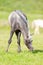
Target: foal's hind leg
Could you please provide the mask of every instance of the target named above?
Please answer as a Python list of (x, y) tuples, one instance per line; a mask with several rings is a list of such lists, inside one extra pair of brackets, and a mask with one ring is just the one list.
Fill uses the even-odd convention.
[(15, 31), (11, 30), (10, 35), (10, 37), (8, 41), (8, 46), (6, 52), (8, 52), (9, 47), (11, 43), (14, 32)]
[(17, 31), (15, 32), (17, 36), (17, 40), (18, 48), (18, 52), (22, 51), (21, 50), (20, 41), (21, 32)]

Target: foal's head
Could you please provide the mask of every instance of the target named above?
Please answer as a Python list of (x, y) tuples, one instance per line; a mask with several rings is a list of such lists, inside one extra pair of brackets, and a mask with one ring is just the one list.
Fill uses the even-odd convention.
[(25, 38), (25, 43), (28, 49), (32, 51), (33, 49), (32, 44), (32, 40), (31, 36), (29, 37), (28, 35), (26, 39)]

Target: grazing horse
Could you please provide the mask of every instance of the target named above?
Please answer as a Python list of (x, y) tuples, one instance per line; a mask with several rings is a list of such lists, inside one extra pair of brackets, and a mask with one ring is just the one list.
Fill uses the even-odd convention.
[(9, 46), (11, 43), (14, 32), (15, 32), (15, 33), (17, 37), (18, 50), (19, 53), (21, 51), (20, 40), (21, 33), (22, 33), (24, 40), (25, 44), (29, 50), (30, 48), (31, 52), (33, 50), (31, 37), (30, 35), (30, 31), (27, 30), (29, 30), (27, 22), (28, 22), (26, 15), (21, 11), (20, 10), (16, 10), (12, 12), (11, 13), (9, 16), (9, 18), (8, 18), (11, 29), (10, 33), (10, 37), (8, 41), (8, 46), (6, 51), (8, 51)]
[(39, 33), (39, 28), (43, 28), (43, 20), (39, 19), (35, 20), (32, 22), (32, 28), (34, 28), (34, 34), (39, 34), (40, 32)]

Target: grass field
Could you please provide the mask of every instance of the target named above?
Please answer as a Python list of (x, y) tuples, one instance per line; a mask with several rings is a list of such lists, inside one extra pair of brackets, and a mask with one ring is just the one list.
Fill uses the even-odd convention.
[(31, 52), (27, 49), (24, 43), (22, 35), (21, 38), (21, 44), (22, 52), (20, 53), (17, 52), (17, 40), (15, 34), (14, 35), (12, 40), (12, 44), (10, 45), (9, 52), (7, 53), (5, 52), (8, 42), (7, 44), (8, 41), (10, 29), (9, 26), (4, 26), (0, 27), (0, 65), (43, 65), (43, 34), (42, 33), (39, 35), (34, 35), (33, 38), (33, 43), (32, 43), (35, 50), (36, 51)]
[[(7, 23), (8, 25), (7, 21), (8, 23), (7, 16), (10, 14), (7, 14), (6, 19), (4, 18), (2, 19), (1, 17), (0, 22), (0, 65), (43, 65), (43, 29), (40, 30), (41, 34), (39, 35), (33, 35), (32, 38), (33, 36), (33, 40), (32, 44), (35, 50), (36, 51), (31, 52), (28, 50), (24, 43), (22, 35), (21, 38), (21, 44), (22, 52), (20, 53), (17, 52), (17, 40), (15, 34), (14, 35), (12, 39), (12, 44), (10, 46), (8, 53), (6, 53), (6, 50), (8, 42), (10, 30), (9, 24), (8, 26)], [(37, 15), (33, 15), (33, 18), (31, 16), (30, 18), (31, 20), (30, 21), (35, 17), (34, 16), (35, 16)], [(40, 17), (43, 17), (42, 15), (40, 16), (39, 15), (35, 18)], [(33, 31), (32, 30), (32, 32), (33, 32)]]
[[(21, 44), (22, 52), (20, 53), (17, 52), (17, 39), (15, 35), (15, 33), (12, 39), (12, 43), (11, 44), (8, 52), (6, 54), (6, 50), (8, 43), (9, 36), (10, 30), (10, 28), (8, 24), (8, 15), (9, 15), (11, 11), (18, 9), (21, 10), (26, 14), (30, 24), (31, 26), (31, 22), (35, 19), (43, 19), (43, 0), (0, 0), (0, 65), (43, 65), (43, 29), (40, 29), (40, 34), (38, 35), (34, 35), (32, 36), (33, 40), (32, 44), (34, 49), (36, 49), (32, 52), (30, 52), (27, 48), (24, 43), (23, 37), (21, 35)], [(30, 26), (30, 30), (31, 34), (33, 31)]]
[(43, 12), (43, 0), (0, 0), (0, 9), (1, 11), (5, 11), (10, 12), (14, 10), (19, 9), (23, 11), (28, 14), (29, 13), (38, 13), (42, 14)]

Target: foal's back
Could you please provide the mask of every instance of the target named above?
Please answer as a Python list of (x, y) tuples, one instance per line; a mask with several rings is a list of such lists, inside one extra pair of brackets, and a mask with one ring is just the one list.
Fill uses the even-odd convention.
[(14, 23), (17, 22), (21, 23), (21, 20), (23, 25), (23, 23), (27, 24), (27, 20), (26, 22), (27, 18), (26, 15), (19, 10), (16, 10), (12, 12), (11, 13), (8, 18), (10, 26), (13, 26)]

